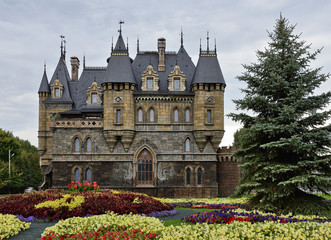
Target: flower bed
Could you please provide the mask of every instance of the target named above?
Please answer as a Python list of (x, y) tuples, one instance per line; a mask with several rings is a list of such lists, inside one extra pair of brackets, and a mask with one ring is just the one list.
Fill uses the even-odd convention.
[(19, 233), (20, 231), (25, 230), (29, 228), (31, 223), (22, 222), (13, 215), (5, 214), (0, 214), (0, 239), (5, 239), (15, 235)]
[(331, 219), (316, 217), (315, 218), (302, 216), (296, 217), (288, 215), (289, 216), (278, 216), (274, 214), (270, 214), (255, 212), (242, 211), (238, 208), (225, 208), (223, 209), (217, 210), (210, 212), (202, 212), (197, 214), (193, 214), (189, 216), (181, 219), (185, 222), (196, 223), (207, 223), (211, 224), (216, 223), (230, 223), (234, 221), (244, 221), (254, 223), (262, 223), (268, 221), (275, 221), (283, 223), (290, 223), (306, 221), (317, 222), (322, 223), (331, 222)]
[(6, 198), (0, 199), (0, 213), (4, 213), (17, 215), (21, 215), (21, 219), (30, 217), (32, 216), (38, 219), (54, 220), (71, 218), (72, 217), (104, 214), (108, 211), (112, 211), (121, 214), (126, 214), (130, 213), (137, 214), (148, 214), (152, 212), (157, 212), (174, 209), (169, 204), (163, 203), (146, 195), (127, 192), (97, 191), (93, 191), (67, 194), (63, 191), (53, 191), (39, 192), (15, 195)]

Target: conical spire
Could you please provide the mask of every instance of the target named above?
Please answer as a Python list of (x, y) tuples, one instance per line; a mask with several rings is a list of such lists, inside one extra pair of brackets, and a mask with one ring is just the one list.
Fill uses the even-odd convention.
[(44, 64), (44, 71), (43, 75), (39, 89), (38, 93), (43, 92), (50, 93), (50, 89), (47, 76), (46, 71), (46, 64)]
[(125, 46), (122, 35), (122, 31), (121, 26), (124, 22), (120, 21), (120, 25), (119, 36), (115, 47), (112, 52), (110, 59), (109, 57), (108, 65), (106, 71), (104, 80), (101, 82), (123, 83), (132, 83), (136, 84), (136, 82), (133, 71), (131, 62), (129, 57), (128, 54), (127, 48)]
[(112, 53), (128, 53), (128, 51), (126, 47), (122, 36), (122, 32), (121, 25), (124, 24), (124, 21), (120, 21), (119, 23), (120, 25), (119, 36), (116, 44), (114, 50), (113, 48)]

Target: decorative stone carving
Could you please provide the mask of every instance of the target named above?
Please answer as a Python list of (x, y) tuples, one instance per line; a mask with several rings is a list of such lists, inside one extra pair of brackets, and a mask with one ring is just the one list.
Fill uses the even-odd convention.
[[(185, 74), (181, 71), (179, 66), (177, 64), (174, 68), (174, 70), (169, 74), (168, 79), (168, 90), (171, 91), (185, 91), (186, 87), (185, 85), (186, 79), (186, 78)], [(178, 78), (179, 82), (179, 86), (176, 87), (179, 89), (176, 89), (175, 82)]]
[[(87, 97), (86, 103), (89, 105), (94, 104), (101, 104), (102, 102), (102, 93), (101, 89), (97, 84), (96, 82), (93, 82), (91, 86), (91, 87), (88, 88), (86, 93)], [(95, 103), (93, 99), (92, 98), (93, 93), (94, 94), (96, 94), (97, 98)]]
[[(142, 75), (141, 79), (142, 81), (141, 89), (144, 91), (158, 91), (159, 89), (159, 77), (157, 73), (153, 70), (153, 66), (151, 65), (149, 65)], [(150, 88), (148, 88), (148, 79), (152, 79), (152, 87)]]
[(114, 103), (117, 104), (123, 103), (123, 97), (119, 96), (115, 96), (114, 99)]
[(50, 87), (51, 89), (51, 94), (53, 98), (61, 98), (63, 94), (63, 90), (64, 88), (62, 84), (59, 79), (56, 79)]
[(206, 96), (205, 99), (205, 104), (208, 105), (214, 105), (215, 104), (215, 100), (214, 96)]

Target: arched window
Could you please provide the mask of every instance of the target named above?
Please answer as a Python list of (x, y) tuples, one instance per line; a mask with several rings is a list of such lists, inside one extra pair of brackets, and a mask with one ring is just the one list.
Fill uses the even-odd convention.
[(189, 138), (186, 138), (185, 143), (185, 152), (191, 152), (191, 142)]
[(185, 114), (185, 122), (188, 122), (186, 123), (190, 122), (190, 110), (188, 109), (186, 109)]
[(152, 178), (153, 176), (153, 159), (152, 155), (147, 149), (143, 149), (139, 154), (138, 157), (137, 161), (138, 161), (137, 184), (142, 185), (149, 185), (153, 184)]
[(150, 122), (154, 122), (154, 109), (150, 109)]
[(186, 170), (186, 185), (190, 185), (191, 183), (191, 170), (192, 169), (188, 168)]
[(76, 137), (74, 141), (74, 152), (78, 153), (79, 151), (80, 153), (80, 142), (78, 137)]
[(144, 110), (140, 109), (138, 111), (138, 122), (143, 122), (143, 111)]
[(76, 168), (74, 174), (75, 172), (75, 181), (80, 181), (80, 173), (79, 168)]
[(202, 183), (202, 170), (200, 166), (197, 171), (197, 185), (201, 185)]
[(178, 109), (175, 109), (174, 112), (174, 122), (178, 122), (179, 120), (179, 116)]
[(90, 153), (91, 151), (92, 153), (92, 143), (91, 138), (87, 138), (86, 143), (86, 152)]
[(86, 181), (89, 183), (91, 183), (91, 172), (90, 168), (87, 168), (86, 171)]

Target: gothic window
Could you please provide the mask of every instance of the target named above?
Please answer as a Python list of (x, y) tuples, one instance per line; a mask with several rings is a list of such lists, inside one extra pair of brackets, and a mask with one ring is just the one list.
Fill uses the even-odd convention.
[(191, 152), (191, 142), (189, 138), (186, 138), (185, 143), (185, 152)]
[(154, 122), (154, 119), (155, 115), (154, 117), (155, 112), (154, 114), (154, 110), (152, 107), (150, 110), (150, 119), (149, 117), (150, 122)]
[(197, 185), (201, 185), (202, 183), (202, 170), (200, 166), (197, 171)]
[(147, 78), (147, 90), (153, 90), (153, 78)]
[(179, 114), (178, 109), (175, 109), (173, 113), (174, 114), (173, 119), (173, 121), (177, 123), (179, 120)]
[(121, 123), (121, 111), (122, 110), (118, 109), (116, 111), (116, 123)]
[(138, 160), (137, 179), (137, 184), (142, 185), (149, 185), (153, 184), (153, 160), (152, 155), (147, 149), (144, 149), (139, 153), (138, 157), (137, 162)]
[(138, 111), (138, 122), (143, 122), (143, 110), (140, 108)]
[(87, 168), (86, 171), (86, 181), (89, 183), (91, 183), (91, 172), (90, 168)]
[(212, 120), (211, 111), (212, 110), (207, 110), (207, 123), (211, 123), (212, 122), (211, 118)]
[(191, 183), (191, 169), (188, 167), (186, 170), (186, 185), (190, 185)]
[(87, 138), (86, 143), (86, 152), (91, 153), (92, 151), (92, 143), (91, 138)]
[(74, 152), (79, 153), (80, 151), (80, 141), (78, 137), (76, 137), (74, 141)]
[(187, 109), (185, 111), (185, 122), (189, 123), (190, 121), (190, 111), (191, 110)]
[(75, 181), (80, 181), (80, 172), (79, 168), (76, 168), (74, 172), (75, 176)]
[(151, 65), (149, 65), (146, 70), (147, 71), (144, 71), (141, 77), (141, 89), (144, 91), (158, 91), (159, 89), (159, 77), (156, 71), (153, 70), (153, 66)]

